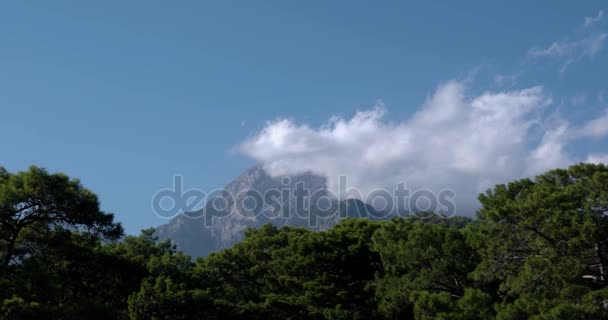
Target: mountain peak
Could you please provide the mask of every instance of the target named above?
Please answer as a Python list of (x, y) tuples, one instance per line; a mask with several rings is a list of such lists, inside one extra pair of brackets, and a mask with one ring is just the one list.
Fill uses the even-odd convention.
[[(317, 203), (322, 196), (326, 195), (326, 178), (311, 173), (307, 173), (291, 176), (281, 176), (273, 177), (265, 171), (261, 164), (257, 164), (242, 172), (239, 176), (225, 186), (223, 190), (231, 195), (231, 199), (238, 199), (249, 192), (255, 192), (265, 200), (268, 193), (273, 192), (280, 197), (273, 203), (266, 203), (254, 214), (243, 214), (234, 202), (222, 210), (213, 209), (210, 203), (206, 204), (205, 214), (213, 213), (214, 217), (192, 218), (185, 215), (180, 215), (174, 218), (168, 223), (157, 228), (156, 233), (160, 240), (171, 239), (179, 249), (193, 256), (204, 256), (213, 251), (229, 247), (243, 238), (243, 232), (248, 228), (258, 228), (267, 223), (271, 223), (278, 226), (287, 225), (305, 227), (316, 230), (328, 229), (342, 217), (360, 217), (364, 216), (373, 209), (359, 200), (350, 199), (342, 202), (331, 200), (326, 204), (345, 214), (340, 216), (336, 214), (327, 215), (319, 214), (319, 210), (309, 204)], [(308, 193), (302, 200), (309, 205), (304, 206), (293, 198), (295, 188), (303, 188)], [(286, 194), (290, 195), (286, 199), (282, 196)]]

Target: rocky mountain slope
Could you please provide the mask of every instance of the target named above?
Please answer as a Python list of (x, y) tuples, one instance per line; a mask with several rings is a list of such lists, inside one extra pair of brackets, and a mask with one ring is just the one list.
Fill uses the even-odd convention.
[(361, 217), (373, 212), (373, 208), (357, 200), (340, 201), (327, 197), (326, 178), (311, 174), (283, 177), (271, 177), (260, 165), (250, 168), (224, 187), (223, 191), (209, 201), (203, 209), (197, 212), (178, 215), (168, 223), (157, 228), (156, 233), (160, 240), (171, 239), (176, 245), (178, 249), (192, 256), (205, 256), (214, 251), (229, 247), (243, 238), (243, 232), (250, 227), (256, 228), (268, 223), (280, 226), (288, 225), (304, 227), (316, 230), (325, 230), (344, 217)]

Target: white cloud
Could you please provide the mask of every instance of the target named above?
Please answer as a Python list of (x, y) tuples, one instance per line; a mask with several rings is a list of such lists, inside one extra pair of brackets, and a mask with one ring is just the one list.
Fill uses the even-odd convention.
[(608, 154), (590, 154), (585, 161), (585, 162), (589, 163), (600, 164), (600, 163), (607, 164), (608, 166)]
[(410, 188), (428, 188), (437, 192), (444, 188), (456, 190), (460, 214), (471, 214), (476, 205), (476, 195), (495, 184), (534, 174), (573, 163), (576, 159), (565, 151), (565, 146), (578, 139), (608, 135), (608, 113), (579, 128), (573, 127), (563, 120), (555, 124), (540, 111), (552, 101), (541, 87), (499, 92), (488, 92), (467, 98), (465, 85), (457, 80), (440, 85), (436, 91), (411, 118), (396, 123), (385, 120), (385, 109), (381, 103), (371, 110), (357, 112), (351, 119), (334, 117), (324, 126), (317, 128), (284, 119), (268, 122), (264, 129), (243, 142), (239, 147), (240, 151), (264, 164), (267, 171), (274, 175), (296, 174), (308, 171), (328, 177), (330, 188), (336, 188), (335, 183), (340, 175), (346, 175), (350, 187), (358, 187), (364, 195), (378, 188), (391, 187), (404, 181)]
[(595, 17), (585, 17), (584, 20), (584, 27), (590, 27), (603, 19), (604, 11), (602, 10), (600, 10)]
[(605, 110), (604, 114), (600, 117), (592, 120), (587, 123), (581, 128), (577, 130), (576, 135), (582, 137), (587, 137), (600, 138), (608, 135), (608, 110)]
[[(349, 187), (357, 187), (364, 196), (379, 188), (391, 188), (404, 181), (410, 189), (426, 188), (436, 192), (448, 188), (457, 192), (458, 214), (472, 215), (477, 207), (477, 195), (496, 184), (534, 175), (559, 167), (564, 167), (577, 162), (608, 163), (608, 154), (596, 153), (580, 156), (572, 154), (569, 147), (584, 140), (608, 137), (608, 111), (578, 127), (547, 111), (545, 107), (552, 103), (551, 98), (540, 86), (516, 90), (511, 88), (518, 82), (518, 74), (496, 74), (493, 82), (503, 90), (470, 96), (465, 85), (471, 80), (451, 81), (440, 85), (437, 89), (410, 118), (395, 122), (386, 119), (386, 110), (381, 100), (370, 110), (360, 111), (350, 118), (333, 117), (322, 127), (314, 127), (287, 119), (270, 120), (263, 129), (241, 143), (237, 148), (244, 154), (260, 162), (271, 175), (289, 175), (311, 172), (327, 177), (330, 189), (336, 192), (338, 176), (347, 176)], [(599, 11), (595, 17), (585, 17), (585, 26), (546, 47), (533, 49), (528, 52), (528, 59), (554, 59), (561, 63), (561, 74), (571, 65), (584, 59), (592, 59), (603, 50), (608, 34), (591, 27), (603, 19), (604, 11)], [(589, 100), (587, 94), (572, 96), (571, 102), (575, 106), (584, 105)], [(604, 97), (601, 91), (597, 99), (603, 103)]]
[(550, 129), (545, 132), (541, 141), (530, 153), (530, 155), (527, 159), (527, 164), (525, 170), (524, 175), (528, 176), (532, 176), (547, 170), (560, 167), (564, 167), (572, 163), (573, 161), (569, 155), (565, 153), (564, 147), (570, 140), (571, 136), (569, 127), (567, 123), (563, 123), (560, 125)]

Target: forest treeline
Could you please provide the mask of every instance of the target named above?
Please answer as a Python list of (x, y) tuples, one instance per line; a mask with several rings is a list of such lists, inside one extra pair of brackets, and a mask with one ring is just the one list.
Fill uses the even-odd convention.
[(461, 217), (400, 218), (387, 221), (345, 219), (329, 230), (316, 232), (301, 228), (265, 226), (247, 231), (245, 240), (228, 249), (195, 260), (175, 250), (170, 243), (156, 241), (153, 229), (145, 230), (138, 236), (126, 236), (111, 214), (100, 211), (97, 197), (77, 180), (34, 167), (24, 172), (10, 173), (0, 167), (0, 317), (7, 319), (608, 319), (608, 166), (580, 164), (569, 168), (550, 171), (533, 179), (523, 179), (495, 187), (478, 197), (482, 206), (474, 220)]

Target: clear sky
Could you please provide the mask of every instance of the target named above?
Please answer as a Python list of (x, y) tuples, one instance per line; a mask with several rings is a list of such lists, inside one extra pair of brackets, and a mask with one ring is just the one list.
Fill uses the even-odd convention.
[[(258, 140), (282, 118), (289, 119), (296, 132), (303, 126), (312, 128), (311, 139), (317, 141), (318, 129), (335, 116), (350, 120), (357, 110), (369, 110), (382, 103), (384, 112), (380, 126), (394, 134), (404, 119), (411, 119), (430, 98), (438, 97), (452, 80), (465, 88), (454, 89), (475, 102), (484, 92), (521, 94), (521, 90), (541, 85), (540, 101), (543, 124), (567, 121), (572, 136), (590, 138), (562, 145), (568, 161), (604, 157), (608, 146), (601, 117), (608, 102), (607, 10), (605, 1), (579, 1), (561, 5), (554, 1), (375, 1), (53, 1), (13, 1), (0, 3), (0, 164), (11, 171), (22, 170), (33, 164), (76, 177), (99, 195), (104, 210), (114, 212), (129, 233), (166, 222), (152, 214), (150, 204), (154, 191), (170, 186), (173, 174), (184, 174), (185, 186), (208, 189), (222, 186), (256, 161), (277, 161), (259, 153), (274, 150)], [(320, 159), (306, 152), (316, 164), (340, 159)], [(508, 177), (527, 173), (521, 166)], [(458, 170), (473, 170), (466, 160)], [(504, 158), (488, 156), (488, 162)], [(409, 125), (407, 131), (421, 126)]]

